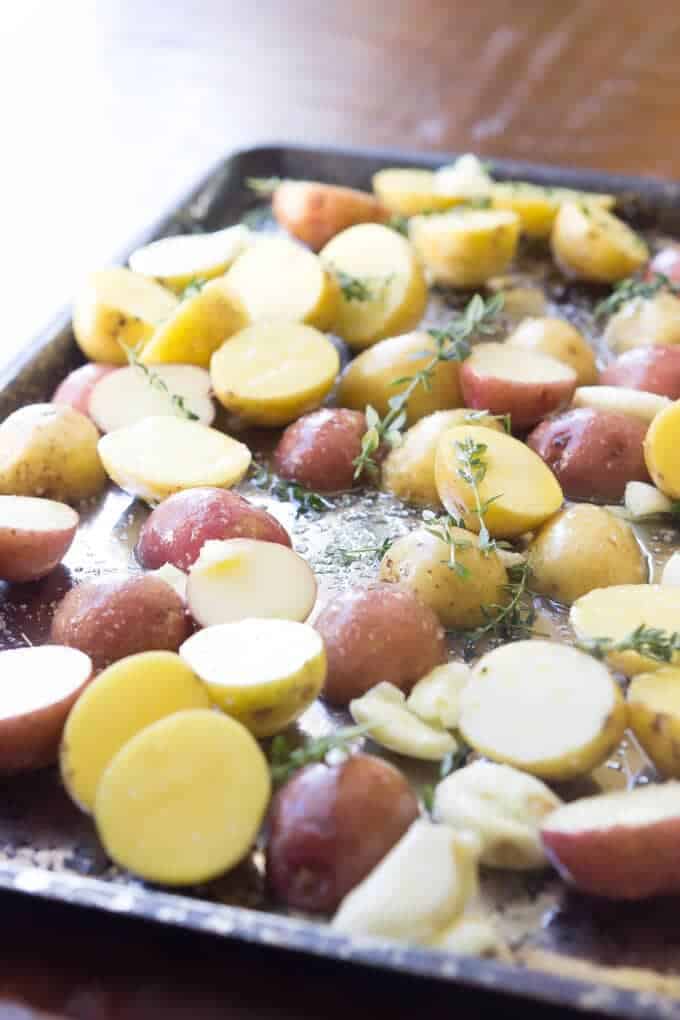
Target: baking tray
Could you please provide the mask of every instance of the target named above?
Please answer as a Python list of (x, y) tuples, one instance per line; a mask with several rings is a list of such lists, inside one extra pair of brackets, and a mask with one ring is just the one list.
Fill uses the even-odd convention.
[[(470, 958), (373, 939), (350, 938), (306, 917), (284, 915), (266, 896), (260, 848), (230, 875), (210, 885), (177, 893), (156, 889), (116, 870), (107, 859), (88, 820), (69, 801), (53, 768), (0, 784), (0, 889), (250, 942), (497, 991), (611, 1016), (680, 1019), (680, 900), (670, 898), (637, 904), (612, 904), (582, 897), (564, 887), (552, 873), (535, 875), (487, 874), (482, 887), (515, 951), (513, 963)], [(223, 160), (162, 219), (134, 240), (118, 262), (137, 246), (165, 234), (218, 228), (257, 212), (257, 200), (244, 181), (249, 177), (309, 178), (368, 188), (372, 173), (387, 165), (436, 166), (454, 157), (271, 145), (238, 152)], [(40, 583), (0, 588), (0, 648), (45, 641), (53, 605), (75, 581), (137, 570), (131, 550), (146, 510), (113, 488), (89, 511), (65, 564)], [(295, 506), (274, 501), (248, 481), (243, 492), (270, 507), (294, 534), (296, 547), (312, 561), (325, 592), (372, 576), (376, 566), (361, 557), (339, 563), (334, 553), (347, 541), (352, 549), (403, 532), (420, 516), (382, 494), (340, 498), (320, 529), (314, 516), (297, 516)], [(494, 176), (617, 193), (620, 210), (638, 226), (666, 237), (680, 237), (680, 184), (499, 160), (493, 160)], [(25, 403), (47, 399), (64, 374), (81, 362), (66, 310), (0, 374), (0, 418)], [(596, 291), (545, 279), (550, 298), (585, 330)], [(631, 746), (620, 760), (614, 760), (595, 777), (602, 785), (616, 785), (630, 768), (645, 769)], [(302, 730), (316, 734), (326, 732), (341, 719), (317, 704), (303, 718)], [(647, 546), (660, 561), (668, 551), (671, 535), (653, 534)], [(247, 438), (264, 459), (270, 442), (262, 432)], [(433, 322), (447, 310), (441, 304), (428, 310)], [(411, 777), (424, 782), (432, 777), (417, 768)], [(526, 254), (527, 272), (535, 256)]]

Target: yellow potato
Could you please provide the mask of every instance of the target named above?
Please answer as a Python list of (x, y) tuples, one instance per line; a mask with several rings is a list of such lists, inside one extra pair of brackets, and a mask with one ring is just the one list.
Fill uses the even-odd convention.
[(382, 204), (394, 214), (408, 217), (420, 213), (445, 210), (463, 200), (438, 189), (435, 172), (424, 169), (398, 168), (386, 168), (373, 175), (373, 191)]
[(453, 547), (425, 529), (418, 529), (395, 541), (384, 556), (380, 569), (380, 580), (397, 583), (411, 590), (436, 612), (445, 628), (470, 629), (485, 623), (484, 607), (501, 604), (507, 600), (506, 586), (508, 582), (506, 570), (496, 553), (485, 554), (479, 550), (479, 541), (476, 535), (461, 528), (450, 527), (449, 532)]
[(529, 547), (532, 589), (553, 600), (569, 604), (594, 589), (623, 584), (643, 584), (648, 578), (647, 562), (630, 525), (603, 508), (587, 504), (579, 504), (562, 510), (543, 525)]
[(680, 669), (672, 666), (659, 668), (656, 672), (640, 674), (631, 681), (627, 694), (628, 722), (639, 742), (653, 763), (665, 778), (680, 778)]
[(673, 345), (680, 343), (680, 298), (665, 291), (661, 291), (649, 298), (636, 298), (628, 301), (609, 319), (604, 334), (604, 340), (612, 350), (621, 353), (640, 346)]
[(270, 778), (266, 759), (251, 734), (237, 721), (208, 709), (179, 711), (146, 727), (124, 745), (108, 765), (99, 783), (95, 803), (95, 822), (103, 847), (115, 863), (146, 880), (171, 885), (186, 885), (208, 881), (232, 868), (251, 850), (270, 798)]
[(359, 698), (352, 700), (349, 705), (350, 713), (356, 723), (370, 727), (370, 737), (376, 743), (400, 754), (422, 760), (440, 761), (448, 754), (455, 752), (458, 746), (452, 735), (444, 730), (429, 725), (408, 709), (403, 691), (389, 682), (380, 682)]
[[(382, 417), (388, 412), (390, 399), (404, 391), (408, 383), (394, 384), (395, 380), (411, 377), (432, 362), (436, 353), (436, 343), (433, 337), (423, 330), (383, 340), (361, 353), (349, 363), (340, 381), (337, 401), (339, 405), (363, 411), (370, 404)], [(459, 363), (453, 360), (437, 362), (432, 375), (430, 390), (418, 385), (408, 403), (407, 415), (410, 424), (442, 408), (457, 408), (462, 401), (459, 379)]]
[(472, 677), (461, 693), (461, 713), (459, 728), (466, 741), (483, 756), (549, 780), (567, 780), (587, 773), (606, 760), (623, 736), (626, 724), (625, 704), (617, 684), (605, 666), (590, 656), (569, 646), (543, 640), (532, 640), (506, 644), (484, 655), (473, 668)]
[(480, 416), (480, 412), (465, 408), (437, 411), (422, 418), (405, 433), (402, 443), (390, 451), (382, 466), (382, 487), (404, 501), (420, 505), (444, 509), (435, 484), (435, 456), (440, 437), (452, 427), (471, 423), (497, 431), (503, 431), (503, 426), (497, 419), (490, 416)]
[(594, 352), (579, 331), (567, 321), (554, 317), (525, 318), (507, 339), (506, 344), (540, 352), (554, 357), (573, 368), (577, 375), (577, 386), (589, 386), (597, 382), (598, 374)]
[(469, 530), (480, 532), (480, 522), (474, 490), (459, 473), (466, 470), (464, 457), (477, 451), (485, 469), (484, 476), (477, 487), (481, 502), (492, 500), (484, 514), (484, 521), (491, 535), (500, 538), (512, 538), (538, 527), (559, 509), (563, 501), (563, 494), (557, 479), (543, 461), (523, 443), (509, 435), (476, 425), (454, 427), (440, 437), (435, 460), (435, 478), (438, 492), (443, 505), (453, 516), (464, 517)]
[(467, 288), (482, 285), (493, 276), (505, 271), (515, 255), (519, 236), (519, 219), (515, 213), (488, 209), (461, 209), (445, 213), (411, 219), (409, 226), (409, 237), (419, 257), (436, 282), (453, 287)]
[(493, 184), (493, 180), (482, 162), (475, 155), (468, 153), (457, 158), (453, 164), (443, 166), (434, 172), (434, 184), (438, 193), (443, 193), (461, 202), (485, 199), (490, 196)]
[(99, 494), (106, 484), (106, 475), (97, 450), (99, 434), (92, 422), (81, 413), (66, 405), (44, 404), (32, 404), (15, 411), (0, 426), (0, 494), (47, 497), (59, 501), (73, 503)]
[(99, 442), (99, 452), (106, 471), (111, 479), (125, 491), (150, 503), (158, 502), (175, 492), (199, 486), (212, 486), (228, 488), (238, 483), (247, 471), (252, 458), (248, 446), (216, 430), (193, 421), (167, 416), (154, 416), (103, 436)]
[(225, 281), (230, 290), (241, 300), (251, 321), (255, 322), (266, 319), (276, 319), (303, 322), (322, 330), (331, 328), (337, 316), (339, 301), (339, 288), (332, 274), (326, 270), (320, 258), (296, 242), (279, 237), (263, 237), (251, 245), (235, 262), (226, 275)]
[(179, 651), (183, 659), (205, 683), (215, 702), (230, 716), (237, 719), (257, 737), (267, 737), (279, 732), (296, 719), (316, 698), (322, 689), (326, 674), (326, 657), (323, 642), (317, 631), (309, 625), (280, 619), (251, 619), (209, 627), (197, 632), (184, 643)]
[(250, 242), (253, 235), (245, 225), (239, 224), (214, 232), (177, 235), (162, 238), (135, 250), (129, 258), (129, 266), (134, 272), (153, 278), (172, 291), (180, 293), (194, 280), (209, 280), (222, 275)]
[(152, 651), (127, 657), (106, 668), (85, 690), (70, 713), (64, 730), (60, 754), (61, 776), (67, 791), (78, 806), (89, 813), (93, 809), (97, 790), (102, 774), (114, 756), (130, 738), (150, 724), (179, 710), (211, 707), (212, 702), (206, 688), (177, 654), (164, 651)]
[(377, 224), (360, 224), (338, 234), (323, 249), (320, 256), (327, 268), (339, 277), (341, 284), (346, 277), (358, 279), (363, 286), (363, 292), (357, 299), (346, 286), (342, 291), (337, 315), (333, 322), (333, 330), (355, 349), (365, 348), (384, 338), (409, 331), (417, 326), (423, 316), (427, 302), (427, 288), (423, 274), (408, 241), (398, 233), (385, 226)]
[(545, 187), (521, 181), (508, 181), (494, 184), (491, 195), (493, 208), (514, 211), (520, 217), (522, 233), (531, 238), (538, 239), (548, 238), (560, 207), (566, 201), (581, 201), (587, 206), (592, 204), (607, 209), (613, 207), (615, 200), (613, 195), (580, 192), (564, 188)]
[(141, 362), (148, 365), (167, 363), (185, 363), (207, 368), (213, 353), (230, 337), (249, 323), (248, 314), (240, 299), (231, 290), (224, 279), (208, 281), (194, 296), (185, 298), (166, 321), (158, 327), (144, 348), (140, 358)]
[(150, 338), (157, 326), (170, 316), (178, 305), (178, 298), (168, 290), (151, 280), (126, 268), (118, 267), (94, 273), (89, 277), (76, 297), (73, 310), (73, 329), (76, 340), (86, 357), (93, 361), (125, 365), (128, 359), (120, 344), (135, 348), (143, 345)]
[(520, 324), (526, 317), (539, 317), (547, 315), (548, 309), (548, 303), (542, 290), (538, 286), (524, 285), (516, 279), (501, 276), (489, 280), (486, 285), (488, 290), (503, 295), (502, 317), (507, 322), (509, 327)]
[(680, 401), (675, 401), (659, 413), (652, 421), (646, 434), (643, 445), (645, 462), (653, 482), (660, 491), (672, 499), (680, 499), (680, 459), (677, 454), (680, 444)]
[(609, 283), (624, 279), (642, 267), (649, 259), (649, 251), (646, 244), (627, 224), (605, 209), (578, 201), (561, 204), (551, 235), (551, 247), (556, 261), (570, 275), (589, 281)]
[(409, 711), (431, 725), (449, 729), (456, 729), (460, 714), (460, 694), (471, 675), (470, 667), (461, 662), (450, 662), (436, 667), (419, 680), (409, 695), (406, 703)]
[(340, 365), (338, 351), (322, 333), (310, 327), (297, 323), (270, 320), (257, 323), (239, 332), (213, 355), (210, 366), (212, 383), (218, 400), (231, 412), (251, 424), (267, 426), (285, 425), (320, 405), (334, 384)]
[[(578, 599), (570, 609), (570, 622), (577, 637), (582, 640), (591, 640), (601, 638), (619, 641), (626, 638), (642, 625), (663, 630), (670, 634), (680, 629), (680, 587), (655, 584), (638, 584), (634, 585), (622, 585), (601, 589), (596, 589)], [(611, 652), (606, 659), (614, 668), (628, 675), (661, 669), (663, 663), (632, 651)], [(674, 661), (680, 662), (680, 654), (675, 654)]]

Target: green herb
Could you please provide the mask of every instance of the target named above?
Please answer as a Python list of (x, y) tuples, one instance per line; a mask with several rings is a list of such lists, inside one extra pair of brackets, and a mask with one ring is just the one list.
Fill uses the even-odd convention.
[[(367, 430), (362, 437), (361, 452), (354, 462), (354, 478), (359, 479), (365, 471), (373, 476), (377, 475), (378, 467), (374, 456), (383, 441), (394, 447), (401, 441), (401, 431), (406, 423), (409, 399), (420, 386), (429, 392), (437, 366), (440, 362), (461, 361), (469, 356), (471, 350), (470, 339), (477, 334), (491, 335), (497, 329), (496, 320), (503, 306), (503, 295), (499, 294), (486, 301), (478, 294), (471, 299), (461, 316), (444, 330), (432, 329), (427, 332), (435, 341), (435, 353), (425, 366), (414, 374), (393, 380), (392, 385), (405, 385), (405, 389), (388, 400), (389, 410), (382, 419), (370, 404), (366, 409)], [(431, 352), (425, 351), (415, 357), (427, 356)]]
[(609, 297), (599, 303), (595, 309), (595, 317), (599, 319), (612, 315), (628, 302), (638, 298), (650, 299), (660, 292), (665, 291), (673, 295), (680, 295), (680, 284), (673, 283), (665, 274), (655, 273), (651, 280), (643, 280), (632, 277), (617, 283)]
[(455, 208), (470, 209), (487, 209), (492, 207), (492, 200), (490, 196), (482, 196), (470, 199)]
[(342, 565), (350, 565), (355, 562), (359, 561), (370, 562), (380, 562), (388, 551), (395, 539), (389, 536), (378, 545), (365, 547), (354, 549), (348, 549), (338, 548), (337, 552)]
[(274, 176), (275, 177), (264, 178), (250, 177), (246, 178), (245, 182), (248, 188), (258, 195), (264, 197), (271, 196), (282, 183), (282, 178)]
[(193, 277), (180, 294), (178, 300), (183, 301), (198, 295), (208, 281), (202, 277)]
[(487, 444), (476, 441), (469, 436), (461, 441), (456, 440), (454, 446), (459, 467), (457, 471), (458, 476), (471, 488), (475, 502), (475, 508), (471, 512), (475, 514), (479, 523), (479, 547), (482, 552), (487, 554), (496, 549), (496, 543), (491, 537), (484, 519), (489, 507), (500, 497), (500, 493), (485, 500), (481, 499), (479, 487), (486, 476), (487, 466), (484, 456), (487, 450)]
[(393, 214), (387, 222), (387, 226), (406, 237), (408, 237), (408, 225), (409, 221), (407, 217), (397, 214)]
[(481, 606), (486, 622), (468, 634), (474, 643), (487, 636), (495, 636), (511, 642), (532, 636), (535, 619), (535, 611), (532, 604), (527, 605), (525, 597), (532, 594), (528, 586), (530, 575), (529, 566), (527, 562), (507, 569), (509, 583), (504, 587), (510, 597), (506, 605), (490, 604)]
[(349, 751), (356, 740), (365, 735), (370, 729), (370, 725), (359, 725), (341, 729), (327, 736), (307, 740), (302, 746), (294, 747), (284, 735), (276, 736), (271, 744), (269, 760), (272, 781), (276, 786), (288, 781), (295, 772), (309, 764), (323, 761), (331, 750)]
[(264, 465), (254, 464), (249, 480), (258, 488), (266, 491), (275, 498), (295, 504), (297, 517), (311, 512), (322, 513), (336, 508), (333, 502), (320, 494), (306, 489), (300, 485), (283, 479), (271, 472)]
[(443, 779), (451, 773), (464, 766), (471, 749), (459, 736), (457, 749), (448, 753), (442, 760), (440, 768), (440, 779)]
[(130, 366), (137, 368), (144, 374), (150, 386), (169, 397), (172, 406), (179, 416), (191, 421), (198, 421), (200, 417), (186, 406), (186, 400), (184, 396), (172, 392), (162, 377), (148, 366), (141, 362), (135, 349), (126, 345), (119, 340), (120, 345), (124, 352)]
[(486, 410), (480, 410), (476, 411), (469, 411), (465, 413), (464, 418), (465, 422), (472, 424), (476, 422), (491, 419), (498, 421), (501, 423), (506, 433), (510, 435), (512, 428), (511, 417), (511, 413), (501, 414), (492, 414)]
[(431, 784), (427, 784), (421, 788), (421, 800), (424, 807), (428, 814), (432, 814), (434, 806), (434, 786)]
[(459, 550), (464, 550), (472, 547), (472, 541), (456, 539), (452, 532), (454, 528), (462, 528), (462, 522), (449, 516), (441, 519), (434, 524), (425, 526), (425, 530), (446, 544), (449, 549), (448, 558), (443, 562), (462, 579), (467, 579), (471, 574), (470, 569), (458, 561), (456, 555)]
[(356, 277), (342, 270), (334, 268), (332, 271), (337, 280), (344, 298), (349, 302), (354, 301), (362, 302), (372, 300), (375, 295), (367, 278)]
[(640, 624), (635, 630), (625, 637), (619, 640), (607, 638), (582, 639), (576, 642), (578, 647), (599, 659), (603, 659), (612, 652), (620, 652), (633, 651), (657, 661), (668, 663), (672, 661), (675, 653), (680, 650), (680, 632), (670, 632)]

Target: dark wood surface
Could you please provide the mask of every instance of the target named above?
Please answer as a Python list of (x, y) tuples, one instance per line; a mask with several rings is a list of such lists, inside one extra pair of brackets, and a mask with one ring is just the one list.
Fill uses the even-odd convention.
[[(344, 0), (339, 4), (310, 0), (116, 0), (21, 1), (3, 10), (0, 75), (3, 91), (2, 222), (3, 331), (0, 360), (8, 358), (67, 299), (81, 274), (105, 261), (220, 155), (234, 147), (272, 140), (456, 150), (680, 178), (680, 5), (677, 0), (512, 0)], [(129, 1020), (163, 1018), (383, 1017), (512, 1015), (509, 1006), (439, 986), (206, 940), (0, 896), (0, 1017), (20, 1017), (1, 1001), (21, 1002), (82, 1020)], [(559, 1013), (545, 1008), (524, 1013), (553, 1019)]]

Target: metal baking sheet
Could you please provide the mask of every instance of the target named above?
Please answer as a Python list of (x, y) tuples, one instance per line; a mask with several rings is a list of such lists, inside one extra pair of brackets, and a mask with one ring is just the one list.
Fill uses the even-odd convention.
[[(53, 768), (0, 783), (0, 888), (233, 938), (520, 995), (614, 1016), (680, 1018), (680, 931), (677, 924), (679, 898), (635, 904), (612, 904), (583, 897), (567, 889), (552, 872), (533, 874), (487, 873), (483, 877), (484, 896), (512, 950), (512, 962), (481, 960), (371, 939), (348, 938), (313, 920), (285, 914), (268, 898), (259, 847), (236, 871), (211, 884), (177, 893), (156, 889), (117, 870), (106, 857), (90, 821), (70, 803)], [(386, 165), (436, 166), (452, 157), (273, 146), (239, 152), (223, 161), (163, 219), (135, 240), (129, 249), (164, 234), (222, 227), (247, 215), (269, 228), (244, 180), (249, 176), (309, 178), (367, 188), (373, 172)], [(138, 530), (148, 510), (113, 487), (84, 514), (84, 523), (64, 564), (41, 583), (0, 587), (0, 648), (45, 641), (53, 606), (70, 586), (82, 580), (138, 570), (132, 551)], [(291, 531), (297, 549), (310, 560), (320, 580), (322, 598), (339, 587), (374, 577), (376, 562), (360, 551), (407, 531), (422, 515), (377, 492), (341, 496), (323, 517), (298, 515), (294, 506), (269, 497), (250, 480), (241, 486), (242, 492), (270, 509)], [(615, 192), (625, 215), (656, 239), (680, 237), (680, 185), (494, 160), (495, 176)], [(0, 375), (0, 417), (25, 403), (48, 398), (59, 380), (80, 361), (66, 311)], [(596, 289), (569, 285), (545, 269), (547, 261), (529, 250), (520, 261), (519, 274), (539, 280), (552, 305), (592, 335), (592, 306), (600, 295)], [(566, 795), (649, 778), (648, 765), (631, 742), (580, 788), (560, 791)], [(300, 732), (321, 735), (346, 719), (317, 702), (300, 721)], [(677, 537), (662, 530), (641, 534), (656, 570), (667, 556)], [(446, 295), (431, 302), (426, 317), (434, 324), (451, 312)], [(265, 463), (271, 434), (249, 433), (247, 441)], [(430, 782), (435, 775), (427, 765), (407, 766), (414, 783)], [(566, 636), (564, 619), (539, 604), (538, 609), (557, 632)]]

